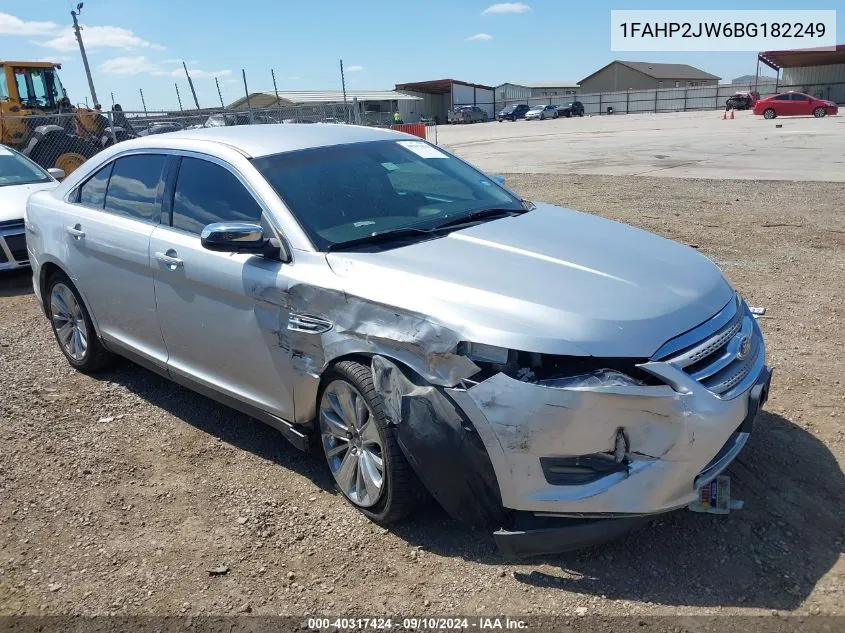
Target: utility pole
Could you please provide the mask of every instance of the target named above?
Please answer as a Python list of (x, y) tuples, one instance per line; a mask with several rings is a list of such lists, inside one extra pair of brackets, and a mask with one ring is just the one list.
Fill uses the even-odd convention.
[(271, 74), (275, 95), (276, 100), (276, 104), (279, 110), (279, 117), (280, 123), (282, 120), (282, 111), (275, 76), (274, 69), (271, 68)]
[(347, 98), (345, 84), (345, 78), (342, 58), (340, 61), (340, 69), (342, 84), (343, 95), (344, 103), (345, 108), (347, 104)]
[(189, 74), (184, 59), (182, 63), (193, 97), (197, 110), (200, 110), (200, 108), (197, 97), (192, 80)]
[(275, 97), (277, 101), (277, 105), (280, 109), (281, 106), (278, 92), (274, 69), (271, 68), (271, 76), (272, 78), (275, 95)]
[(146, 117), (148, 117), (147, 108), (145, 102), (143, 91), (142, 89), (139, 89), (143, 108), (145, 116)]
[(217, 88), (219, 99), (220, 99), (221, 107), (225, 109), (224, 101), (223, 100), (221, 90), (219, 84), (219, 82), (217, 77), (215, 77), (215, 83)]
[(178, 87), (178, 83), (174, 83), (175, 89), (176, 89), (177, 99), (179, 104), (180, 110), (180, 112), (184, 112)]
[(114, 109), (115, 101), (114, 94), (112, 91), (110, 94), (111, 97), (112, 109)]
[(94, 86), (93, 80), (90, 69), (81, 34), (81, 27), (79, 26), (77, 18), (83, 7), (83, 3), (81, 2), (77, 4), (76, 10), (72, 10), (71, 13), (73, 21), (73, 26), (78, 43), (92, 99), (95, 106), (99, 103)]
[(249, 114), (250, 123), (254, 122), (251, 106), (249, 93), (246, 78), (245, 69), (242, 69), (242, 74), (247, 106)]

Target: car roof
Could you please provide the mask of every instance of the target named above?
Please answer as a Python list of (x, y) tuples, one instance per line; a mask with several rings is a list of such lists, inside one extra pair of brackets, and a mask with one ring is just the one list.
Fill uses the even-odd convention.
[(305, 149), (380, 140), (422, 140), (418, 137), (380, 128), (350, 125), (338, 126), (320, 126), (301, 124), (265, 124), (183, 130), (169, 133), (165, 136), (150, 136), (122, 141), (121, 148), (167, 149), (174, 140), (185, 141), (197, 141), (204, 145), (209, 142), (219, 143), (237, 150), (248, 157), (258, 157)]

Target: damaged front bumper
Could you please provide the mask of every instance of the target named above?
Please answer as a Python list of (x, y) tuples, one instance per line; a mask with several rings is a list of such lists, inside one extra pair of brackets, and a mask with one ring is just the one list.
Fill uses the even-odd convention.
[[(555, 553), (578, 549), (606, 541), (642, 526), (650, 515), (685, 506), (696, 498), (698, 489), (718, 476), (744, 448), (759, 410), (767, 400), (772, 372), (764, 365), (760, 370), (753, 385), (746, 394), (738, 398), (746, 403), (744, 417), (716, 454), (691, 480), (689, 474), (698, 460), (691, 460), (691, 469), (675, 463), (661, 470), (638, 469), (629, 479), (638, 486), (650, 486), (656, 483), (653, 478), (655, 473), (666, 477), (677, 476), (676, 486), (667, 481), (664, 489), (670, 492), (667, 500), (650, 507), (645, 507), (640, 503), (638, 513), (619, 513), (618, 505), (605, 513), (588, 512), (581, 515), (595, 518), (563, 518), (575, 513), (565, 512), (555, 513), (523, 511), (512, 513), (508, 525), (494, 532), (494, 538), (500, 550), (507, 555), (525, 556)], [(607, 478), (596, 495), (610, 503), (619, 498), (615, 495), (602, 495), (622, 482)], [(632, 494), (637, 491), (628, 486)], [(567, 510), (571, 504), (565, 503)]]
[[(749, 412), (756, 414), (761, 396), (754, 403), (751, 388), (728, 401), (720, 398), (678, 368), (668, 364), (652, 363), (650, 367), (676, 386), (618, 386), (583, 389), (563, 389), (522, 382), (500, 373), (467, 389), (453, 388), (445, 390), (472, 422), (488, 452), (496, 474), (504, 507), (509, 509), (564, 517), (597, 517), (656, 514), (685, 506), (696, 498), (698, 488), (717, 476), (738, 453), (748, 436), (744, 428)], [(620, 431), (627, 440), (624, 467), (592, 477), (573, 477), (571, 482), (553, 478), (541, 458), (612, 455)], [(757, 391), (767, 391), (770, 373), (761, 353), (753, 369)]]
[(454, 387), (435, 387), (377, 355), (373, 360), (373, 376), (395, 428), (400, 446), (426, 487), (452, 516), (475, 524), (499, 528), (494, 537), (503, 552), (526, 555), (564, 551), (603, 541), (634, 527), (646, 517), (687, 506), (697, 498), (698, 490), (724, 470), (745, 446), (754, 419), (768, 395), (771, 373), (765, 363), (765, 346), (756, 323), (745, 311), (731, 316), (730, 311), (695, 331), (695, 340), (688, 345), (686, 336), (666, 347), (667, 353), (637, 367), (659, 379), (660, 384), (614, 379), (608, 374), (589, 381), (525, 381), (500, 372), (478, 383), (466, 380)]

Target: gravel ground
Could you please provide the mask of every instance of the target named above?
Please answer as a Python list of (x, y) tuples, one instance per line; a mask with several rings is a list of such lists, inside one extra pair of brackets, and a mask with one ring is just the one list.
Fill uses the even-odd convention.
[(845, 484), (841, 466), (845, 457), (845, 372), (842, 298), (845, 292), (845, 220), (841, 184), (682, 180), (617, 177), (520, 175), (507, 181), (524, 195), (606, 215), (693, 245), (716, 260), (752, 305), (767, 306), (769, 315), (761, 320), (775, 372), (770, 401), (745, 452), (730, 469), (735, 496), (745, 500), (745, 509), (723, 517), (681, 511), (653, 520), (647, 527), (615, 542), (571, 554), (514, 562), (497, 555), (489, 535), (460, 526), (431, 505), (412, 520), (387, 530), (368, 522), (333, 492), (330, 477), (318, 461), (293, 449), (275, 431), (126, 362), (97, 379), (73, 372), (62, 357), (30, 292), (26, 273), (0, 279), (0, 490), (0, 614), (385, 614), (601, 614), (606, 615), (823, 613), (845, 615)]

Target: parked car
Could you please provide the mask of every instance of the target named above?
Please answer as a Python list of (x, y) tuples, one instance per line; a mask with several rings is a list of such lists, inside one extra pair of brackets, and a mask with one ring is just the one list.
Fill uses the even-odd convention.
[(145, 129), (140, 130), (137, 134), (139, 136), (145, 136), (153, 134), (159, 134), (182, 130), (185, 127), (180, 123), (169, 121), (154, 122)]
[(569, 117), (575, 116), (584, 117), (584, 107), (581, 101), (574, 101), (567, 104), (562, 104), (557, 107), (558, 116)]
[(726, 110), (744, 110), (753, 108), (754, 104), (759, 100), (759, 93), (755, 91), (737, 91), (726, 100)]
[(26, 242), (24, 217), (26, 201), (31, 194), (37, 191), (55, 188), (59, 184), (57, 179), (65, 178), (64, 172), (59, 168), (44, 169), (19, 152), (4, 145), (0, 145), (0, 272), (18, 269), (27, 266), (29, 262)]
[(248, 112), (238, 112), (236, 113), (220, 113), (209, 116), (203, 127), (219, 127), (260, 124), (277, 124), (281, 121), (267, 115), (251, 114)]
[(508, 120), (514, 122), (518, 119), (525, 118), (526, 114), (530, 110), (530, 106), (526, 104), (514, 104), (505, 107), (497, 114), (497, 119), (500, 123), (505, 120)]
[(525, 120), (541, 120), (557, 118), (557, 108), (553, 105), (535, 105), (525, 115)]
[(70, 365), (83, 372), (101, 371), (116, 353), (274, 426), (301, 450), (319, 449), (344, 498), (375, 522), (388, 523), (410, 514), (425, 488), (452, 516), (494, 530), (501, 549), (511, 553), (540, 553), (583, 545), (618, 534), (651, 515), (687, 506), (741, 451), (770, 386), (763, 339), (750, 310), (712, 261), (692, 248), (602, 217), (524, 200), (493, 178), (434, 145), (408, 134), (357, 126), (240, 126), (178, 132), (125, 141), (92, 157), (53, 191), (35, 193), (27, 205), (35, 294)]
[(813, 116), (820, 118), (829, 115), (835, 115), (839, 112), (837, 105), (831, 101), (816, 98), (800, 92), (789, 92), (772, 95), (758, 101), (754, 104), (753, 111), (755, 115), (761, 115), (767, 119), (772, 119), (778, 116)]
[(488, 116), (486, 111), (476, 106), (465, 105), (454, 108), (447, 113), (447, 119), (449, 124), (464, 123), (487, 122)]

